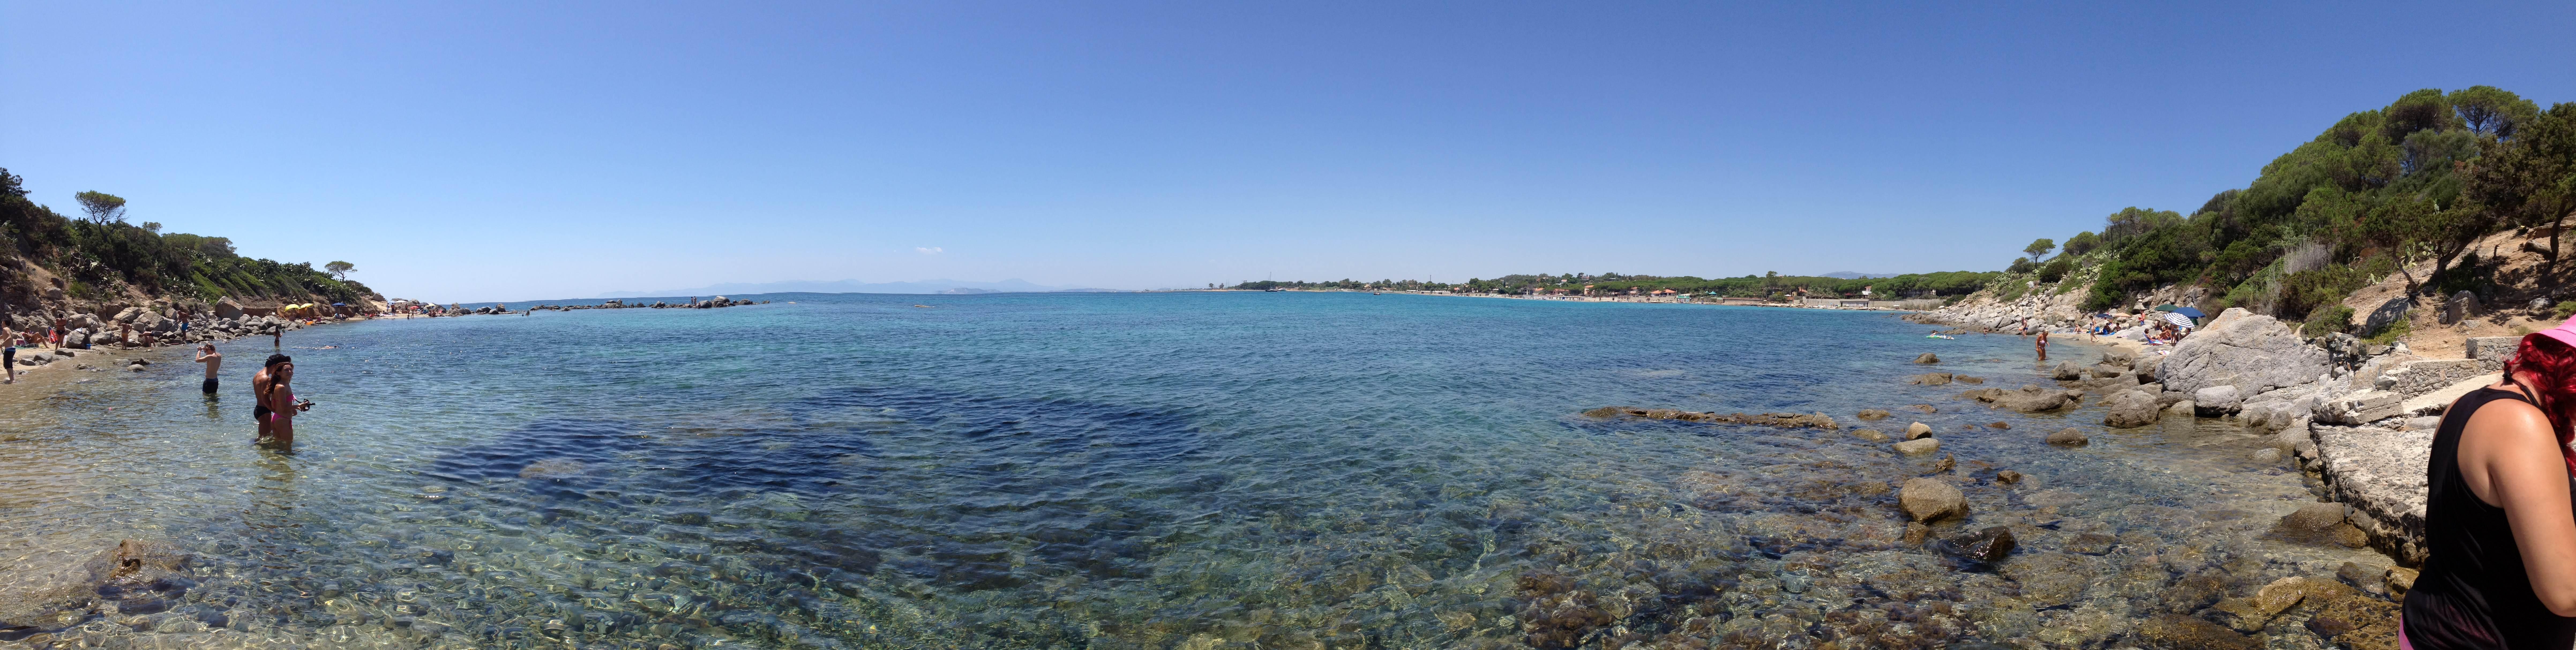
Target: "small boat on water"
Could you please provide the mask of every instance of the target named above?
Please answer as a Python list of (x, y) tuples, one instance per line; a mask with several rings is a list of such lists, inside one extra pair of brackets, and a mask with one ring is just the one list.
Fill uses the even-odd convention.
[(1277, 292), (1284, 291), (1284, 288), (1272, 287), (1262, 290), (1268, 292)]

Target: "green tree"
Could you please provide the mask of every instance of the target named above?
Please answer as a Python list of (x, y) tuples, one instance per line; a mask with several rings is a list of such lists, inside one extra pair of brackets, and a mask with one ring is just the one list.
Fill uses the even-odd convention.
[[(2536, 226), (2558, 223), (2576, 209), (2576, 103), (2560, 103), (2535, 116), (2511, 141), (2487, 141), (2482, 147), (2486, 154), (2467, 166), (2463, 181), (2465, 197), (2484, 209), (2489, 219), (2517, 225)], [(2554, 277), (2562, 229), (2553, 229), (2544, 276)]]
[(2056, 248), (2056, 243), (2050, 238), (2040, 238), (2035, 240), (2023, 249), (2030, 259), (2035, 260), (2046, 256), (2048, 252)]
[(2101, 246), (2101, 238), (2092, 231), (2083, 231), (2068, 239), (2064, 246), (2064, 253), (2068, 255), (2075, 255), (2079, 256), (2090, 252)]
[(333, 261), (327, 263), (324, 267), (325, 271), (338, 279), (345, 281), (348, 274), (354, 270), (354, 265), (345, 261)]
[(23, 185), (24, 178), (12, 174), (5, 168), (0, 168), (0, 196), (23, 198), (28, 194)]
[(2526, 124), (2538, 114), (2538, 108), (2534, 103), (2513, 93), (2489, 86), (2480, 85), (2454, 91), (2446, 98), (2466, 128), (2484, 138), (2507, 139), (2515, 137), (2521, 125)]
[(155, 234), (159, 233), (163, 226), (157, 222), (141, 222), (140, 227), (147, 231)]
[(95, 191), (83, 191), (75, 195), (76, 200), (81, 206), (91, 222), (100, 224), (123, 223), (127, 199), (113, 195)]

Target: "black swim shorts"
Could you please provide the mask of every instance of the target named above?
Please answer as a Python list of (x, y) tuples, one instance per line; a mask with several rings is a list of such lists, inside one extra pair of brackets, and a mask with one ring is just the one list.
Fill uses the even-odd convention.
[(201, 387), (204, 394), (212, 395), (217, 392), (219, 385), (219, 380), (214, 377), (207, 377), (202, 382)]
[(253, 415), (255, 423), (266, 423), (271, 410), (267, 406), (254, 404)]

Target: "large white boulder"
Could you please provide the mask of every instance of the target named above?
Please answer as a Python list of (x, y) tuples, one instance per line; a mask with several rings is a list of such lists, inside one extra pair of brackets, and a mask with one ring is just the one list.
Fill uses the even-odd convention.
[(2233, 386), (2244, 396), (2313, 381), (2328, 370), (2327, 352), (2304, 342), (2296, 331), (2272, 317), (2229, 309), (2209, 327), (2185, 338), (2156, 370), (2168, 390), (2189, 393), (2216, 386)]

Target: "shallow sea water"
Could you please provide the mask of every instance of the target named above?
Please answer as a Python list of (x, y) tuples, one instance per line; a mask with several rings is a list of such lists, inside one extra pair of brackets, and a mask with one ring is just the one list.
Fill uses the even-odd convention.
[[(1906, 386), (1921, 351), (1997, 387), (2044, 384), (2025, 338), (1935, 339), (1886, 313), (1297, 293), (949, 296), (780, 295), (774, 304), (711, 310), (625, 310), (366, 322), (289, 332), (301, 394), (316, 401), (290, 454), (249, 446), (248, 379), (268, 339), (232, 343), (220, 399), (200, 399), (197, 366), (170, 352), (144, 373), (44, 370), (0, 395), (0, 570), (93, 555), (125, 538), (167, 541), (193, 554), (184, 591), (143, 611), (92, 611), (62, 625), (0, 632), (0, 647), (727, 647), (1039, 648), (1858, 647), (2116, 647), (2145, 643), (2138, 620), (2200, 608), (2289, 575), (2331, 580), (2346, 561), (2375, 573), (2389, 561), (2374, 552), (2268, 538), (2272, 523), (2315, 496), (2294, 466), (2248, 460), (2265, 442), (2221, 420), (2105, 431), (2096, 403), (2069, 414), (2016, 415), (1957, 397), (1967, 386)], [(1895, 485), (1930, 474), (1960, 486), (1974, 514), (1933, 527), (1936, 538), (2006, 525), (2020, 540), (2013, 560), (1979, 566), (1906, 542)], [(1580, 411), (1606, 405), (1832, 414), (1848, 428), (1831, 431), (1581, 418)], [(1855, 438), (1850, 427), (1900, 432), (1915, 419), (1933, 427), (1956, 470)], [(2270, 648), (2322, 647), (2294, 611), (2254, 636)], [(2051, 448), (2040, 438), (2069, 425), (2093, 436), (2088, 448)], [(1852, 414), (1868, 407), (1897, 411), (1890, 421), (1862, 424)], [(2095, 352), (2061, 341), (2054, 356), (2090, 362)], [(2009, 487), (1993, 480), (2005, 468), (2029, 477)]]

